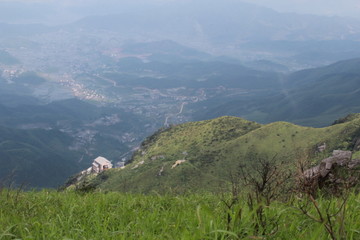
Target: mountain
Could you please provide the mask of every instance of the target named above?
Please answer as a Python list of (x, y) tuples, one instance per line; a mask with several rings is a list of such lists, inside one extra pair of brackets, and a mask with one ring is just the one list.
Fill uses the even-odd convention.
[[(262, 60), (271, 61), (277, 64), (284, 65), (291, 70), (296, 70), (330, 63), (359, 56), (360, 20), (338, 17), (330, 17), (289, 13), (280, 13), (270, 9), (234, 0), (208, 3), (208, 1), (199, 1), (187, 1), (151, 2), (122, 3), (109, 2), (102, 4), (97, 10), (105, 6), (111, 14), (96, 14), (94, 10), (85, 11), (91, 4), (82, 7), (70, 4), (60, 4), (56, 8), (54, 4), (40, 3), (7, 2), (0, 4), (1, 21), (0, 30), (3, 34), (0, 40), (0, 48), (7, 48), (20, 40), (20, 46), (13, 46), (17, 49), (25, 47), (23, 41), (34, 41), (46, 45), (45, 54), (37, 49), (36, 54), (41, 56), (37, 60), (47, 59), (46, 53), (55, 58), (69, 50), (73, 54), (85, 48), (83, 52), (96, 54), (103, 51), (103, 46), (119, 48), (130, 40), (140, 42), (174, 41), (212, 54), (232, 56), (245, 61)], [(55, 17), (61, 22), (64, 18), (66, 23), (56, 26), (48, 26), (40, 24), (20, 24), (24, 22), (53, 22)], [(65, 49), (58, 52), (49, 44), (61, 40), (56, 49), (65, 45)], [(85, 42), (91, 43), (91, 49), (96, 45), (99, 51), (91, 51)], [(68, 24), (69, 20), (77, 19), (83, 15), (87, 15), (79, 20)], [(26, 58), (34, 53), (24, 54), (23, 50), (20, 55)], [(79, 42), (80, 47), (71, 48), (75, 42)]]
[[(336, 63), (325, 67), (301, 71), (290, 75), (287, 80), (288, 90), (281, 98), (274, 98), (274, 101), (277, 101), (276, 111), (270, 118), (270, 120), (277, 119), (281, 119), (307, 125), (311, 124), (314, 126), (328, 124), (330, 118), (335, 119), (347, 114), (360, 111), (359, 99), (360, 95), (360, 59), (353, 59)], [(268, 111), (270, 112), (276, 108), (272, 108)]]
[(210, 4), (205, 0), (193, 2), (167, 3), (159, 5), (146, 5), (138, 8), (120, 9), (118, 14), (104, 16), (88, 17), (77, 22), (77, 26), (93, 29), (105, 29), (115, 31), (120, 31), (125, 34), (134, 33), (141, 30), (144, 36), (152, 37), (156, 37), (156, 33), (160, 36), (175, 37), (182, 36), (177, 39), (184, 39), (184, 37), (193, 37), (192, 41), (204, 38), (210, 42), (218, 44), (255, 40), (301, 40), (358, 39), (360, 27), (358, 20), (335, 17), (323, 17), (311, 15), (303, 15), (277, 12), (270, 9), (238, 1), (228, 0), (218, 3), (214, 2)]
[(73, 140), (64, 133), (56, 130), (46, 130), (40, 129), (24, 130), (8, 128), (0, 126), (0, 163), (2, 167), (0, 169), (1, 182), (9, 182), (18, 186), (24, 184), (24, 188), (54, 187), (58, 186), (61, 182), (66, 180), (67, 176), (74, 174), (82, 167), (75, 159), (81, 158), (80, 153), (69, 150), (68, 146)]
[(213, 58), (210, 54), (205, 53), (192, 48), (181, 45), (174, 41), (168, 40), (161, 40), (163, 41), (142, 42), (138, 42), (126, 43), (122, 45), (122, 50), (124, 54), (141, 55), (150, 55), (150, 60), (158, 60), (156, 61), (167, 60), (167, 62), (171, 56), (173, 60), (181, 60), (185, 61), (189, 59), (207, 60)]
[[(140, 117), (134, 114), (126, 112), (118, 108), (99, 106), (75, 99), (71, 99), (44, 104), (27, 97), (11, 100), (19, 96), (0, 96), (10, 101), (10, 105), (0, 105), (0, 162), (2, 166), (0, 174), (1, 178), (9, 178), (15, 184), (19, 185), (23, 183), (30, 187), (56, 187), (65, 181), (70, 176), (88, 166), (99, 155), (105, 156), (115, 164), (127, 158), (142, 139), (153, 130), (146, 117)], [(11, 178), (13, 172), (15, 173), (15, 177)]]
[(173, 61), (160, 60), (149, 57), (149, 62), (133, 57), (121, 58), (110, 72), (108, 68), (102, 73), (105, 77), (114, 81), (120, 85), (124, 85), (128, 87), (145, 87), (155, 89), (164, 89), (184, 87), (196, 89), (216, 88), (221, 86), (227, 88), (258, 89), (270, 89), (279, 88), (278, 74), (273, 72), (260, 71), (245, 67), (238, 63), (230, 63), (216, 60), (201, 61), (194, 59), (181, 60), (178, 58)]
[(197, 103), (191, 106), (195, 113), (194, 117), (199, 120), (217, 117), (224, 115), (231, 115), (244, 117), (255, 121), (259, 121), (263, 123), (277, 121), (289, 121), (298, 124), (309, 126), (325, 126), (331, 124), (332, 120), (348, 114), (360, 111), (359, 99), (360, 79), (360, 58), (338, 62), (324, 67), (303, 70), (287, 75), (280, 76), (281, 87), (277, 93), (262, 95), (226, 97), (226, 96), (200, 103)]
[[(282, 64), (288, 66), (291, 71), (295, 71), (300, 70), (299, 67), (303, 69), (324, 66), (340, 61), (356, 58), (360, 56), (360, 42), (355, 40), (337, 39), (320, 40), (318, 39), (310, 39), (299, 41), (283, 40), (259, 41), (251, 41), (243, 44), (239, 47), (246, 52), (242, 53), (252, 56), (255, 51), (263, 54), (258, 56), (266, 57), (268, 53), (271, 57), (267, 60), (276, 60)], [(295, 65), (292, 63), (298, 63)]]
[(157, 4), (148, 4), (119, 8), (117, 14), (97, 16), (89, 16), (66, 26), (69, 31), (80, 29), (87, 31), (96, 31), (120, 33), (123, 41), (131, 39), (138, 41), (156, 41), (171, 40), (207, 52), (218, 55), (225, 55), (235, 57), (245, 61), (260, 60), (274, 61), (278, 64), (285, 65), (292, 70), (297, 70), (309, 67), (318, 66), (359, 56), (360, 21), (356, 19), (337, 17), (330, 17), (289, 13), (280, 13), (268, 8), (260, 7), (256, 5), (232, 0), (208, 3), (208, 1), (202, 1), (164, 2)]
[[(339, 77), (337, 80), (338, 86), (341, 81), (341, 77), (345, 77), (349, 75), (353, 75), (355, 76), (360, 75), (360, 71), (359, 67), (360, 63), (360, 58), (354, 58), (356, 59), (351, 59), (343, 61), (340, 61), (336, 63), (323, 67), (311, 69), (308, 69), (296, 72), (290, 75), (287, 81), (290, 86), (294, 88), (297, 87), (301, 87), (308, 84), (314, 84), (318, 82), (322, 84), (326, 83), (327, 79), (335, 76)], [(348, 88), (349, 83), (345, 80), (344, 82)]]
[(314, 161), (330, 154), (333, 150), (342, 149), (357, 152), (359, 148), (360, 130), (360, 119), (356, 117), (332, 126), (324, 128), (316, 128), (304, 127), (285, 122), (276, 122), (264, 125), (234, 117), (222, 117), (216, 119), (198, 122), (192, 122), (170, 127), (159, 131), (145, 140), (138, 151), (134, 154), (130, 164), (126, 165), (125, 169), (113, 169), (100, 174), (97, 178), (83, 182), (83, 186), (91, 186), (106, 190), (111, 190), (147, 193), (154, 191), (159, 193), (170, 192), (183, 193), (189, 191), (220, 191), (222, 185), (229, 183), (232, 174), (236, 174), (240, 167), (255, 164), (262, 159), (274, 159), (279, 163), (283, 163), (282, 168), (291, 170), (295, 172), (297, 161), (310, 160)]

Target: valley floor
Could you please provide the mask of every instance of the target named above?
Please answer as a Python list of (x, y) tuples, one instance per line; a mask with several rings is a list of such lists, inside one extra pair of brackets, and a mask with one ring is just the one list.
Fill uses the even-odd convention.
[[(179, 196), (142, 195), (126, 194), (112, 192), (106, 193), (91, 193), (81, 194), (74, 192), (59, 192), (46, 190), (39, 192), (26, 192), (3, 189), (0, 193), (0, 239), (129, 239), (315, 239), (331, 239), (326, 227), (331, 226), (334, 238), (339, 239), (360, 239), (360, 195), (351, 194), (347, 200), (345, 211), (338, 211), (344, 202), (340, 199), (316, 199), (317, 208), (308, 200), (295, 198), (285, 203), (274, 202), (269, 206), (253, 206), (253, 209), (249, 208), (245, 201), (240, 200), (231, 207), (227, 207), (232, 200), (225, 196), (216, 196), (211, 194)], [(259, 208), (263, 209), (261, 216), (257, 212)], [(307, 210), (307, 215), (299, 209)], [(322, 219), (318, 213), (324, 214)]]

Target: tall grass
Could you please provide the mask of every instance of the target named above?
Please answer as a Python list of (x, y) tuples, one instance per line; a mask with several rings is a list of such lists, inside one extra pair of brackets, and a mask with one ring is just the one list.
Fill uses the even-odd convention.
[[(268, 206), (263, 206), (264, 212), (265, 225), (259, 225), (256, 212), (248, 208), (245, 201), (240, 201), (230, 209), (226, 208), (219, 196), (209, 194), (199, 195), (173, 196), (123, 194), (114, 192), (79, 194), (75, 192), (60, 192), (45, 190), (38, 192), (25, 192), (3, 189), (0, 194), (0, 239), (134, 239), (311, 239), (329, 239), (329, 235), (325, 230), (323, 224), (314, 221), (302, 213), (297, 207), (301, 200), (296, 199), (289, 203), (274, 202)], [(334, 217), (336, 227), (343, 225), (345, 235), (339, 235), (337, 239), (360, 239), (360, 196), (353, 194), (348, 199), (343, 220)], [(341, 203), (341, 199), (319, 199), (320, 208), (324, 206), (336, 209)], [(316, 215), (316, 210), (309, 207), (309, 214)], [(228, 214), (232, 216), (228, 223)]]

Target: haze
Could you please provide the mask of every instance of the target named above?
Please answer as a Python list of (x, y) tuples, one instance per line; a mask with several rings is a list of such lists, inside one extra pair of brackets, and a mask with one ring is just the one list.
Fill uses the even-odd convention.
[(37, 0), (7, 1), (0, 1), (0, 21), (15, 23), (36, 23), (59, 24), (69, 23), (84, 17), (92, 15), (101, 15), (114, 14), (126, 11), (129, 9), (137, 9), (141, 11), (147, 11), (150, 6), (155, 7), (155, 11), (157, 6), (166, 5), (182, 5), (185, 3), (193, 3), (196, 9), (209, 5), (215, 5), (219, 6), (237, 2), (246, 2), (270, 8), (280, 12), (292, 12), (306, 14), (310, 14), (332, 16), (358, 17), (360, 10), (360, 3), (355, 0), (338, 1), (336, 0), (293, 0), (289, 1), (281, 0), (242, 0), (244, 1), (232, 0), (222, 1), (221, 3), (198, 0), (130, 0), (122, 0), (118, 1), (112, 0), (103, 1), (95, 0), (77, 0), (73, 1), (67, 0), (63, 1), (45, 0)]
[(257, 4), (261, 6), (265, 6), (281, 12), (288, 12), (305, 13), (319, 15), (336, 16), (359, 17), (360, 9), (360, 2), (356, 0), (345, 0), (341, 1), (337, 0), (279, 0), (244, 0), (244, 1)]

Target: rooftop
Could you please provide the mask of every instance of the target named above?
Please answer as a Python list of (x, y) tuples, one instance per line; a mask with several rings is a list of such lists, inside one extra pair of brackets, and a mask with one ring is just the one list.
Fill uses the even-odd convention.
[(102, 165), (106, 165), (111, 164), (111, 162), (105, 158), (100, 156), (98, 157), (93, 161), (95, 162)]

